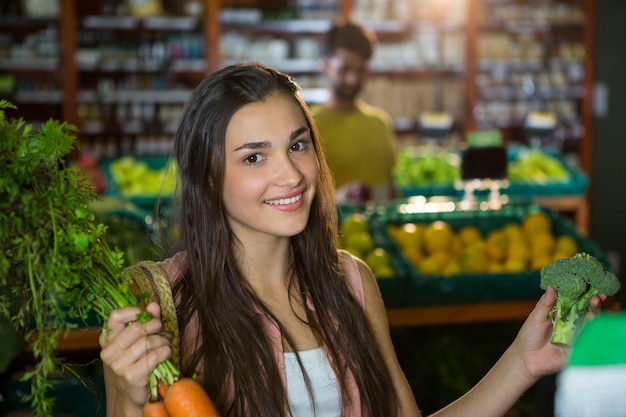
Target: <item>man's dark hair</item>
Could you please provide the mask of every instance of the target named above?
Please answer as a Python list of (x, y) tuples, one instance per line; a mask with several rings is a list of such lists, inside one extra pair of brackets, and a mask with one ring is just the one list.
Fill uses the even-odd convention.
[(324, 56), (329, 57), (334, 55), (337, 49), (345, 49), (357, 53), (366, 60), (370, 59), (373, 53), (373, 49), (376, 42), (376, 36), (372, 31), (352, 21), (335, 21), (327, 33), (324, 42)]

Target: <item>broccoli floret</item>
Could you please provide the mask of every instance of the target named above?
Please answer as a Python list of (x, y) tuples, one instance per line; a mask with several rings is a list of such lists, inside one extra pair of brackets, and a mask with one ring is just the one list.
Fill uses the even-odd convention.
[(556, 301), (550, 315), (553, 326), (551, 342), (557, 344), (571, 345), (581, 325), (588, 310), (590, 298), (599, 294), (613, 295), (619, 291), (621, 285), (619, 280), (614, 274), (607, 270), (601, 262), (591, 255), (581, 252), (569, 258), (558, 259), (542, 268), (540, 285), (543, 290), (550, 286), (556, 291)]

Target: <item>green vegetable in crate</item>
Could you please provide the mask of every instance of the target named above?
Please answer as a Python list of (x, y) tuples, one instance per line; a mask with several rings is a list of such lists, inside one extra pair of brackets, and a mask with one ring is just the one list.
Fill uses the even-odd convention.
[(619, 291), (621, 285), (617, 277), (605, 268), (601, 262), (591, 255), (581, 252), (569, 258), (562, 258), (542, 268), (540, 285), (544, 290), (549, 286), (556, 290), (556, 302), (550, 316), (554, 326), (551, 341), (555, 344), (571, 345), (574, 340), (588, 310), (590, 298), (599, 294), (613, 295)]
[[(108, 246), (106, 239), (106, 226), (94, 222), (94, 215), (86, 208), (86, 203), (98, 198), (93, 186), (80, 170), (66, 166), (66, 159), (77, 143), (73, 134), (76, 127), (50, 119), (35, 131), (21, 119), (5, 119), (4, 108), (16, 108), (8, 102), (0, 100), (0, 315), (7, 317), (32, 346), (35, 362), (34, 367), (23, 375), (22, 380), (31, 383), (31, 392), (27, 397), (36, 416), (51, 416), (55, 400), (47, 395), (55, 383), (50, 377), (64, 362), (56, 356), (55, 350), (59, 336), (64, 332), (78, 326), (77, 322), (86, 319), (88, 312), (94, 312), (104, 321), (111, 311), (116, 308), (139, 305), (140, 298), (130, 291), (131, 277), (122, 272), (123, 252)], [(179, 372), (171, 361), (164, 361), (154, 370), (168, 385), (179, 377)], [(145, 311), (136, 318), (143, 322), (149, 320), (149, 314)], [(19, 302), (11, 302), (9, 294), (17, 298)]]
[(547, 153), (540, 149), (531, 149), (519, 154), (516, 160), (510, 162), (507, 167), (507, 176), (511, 182), (532, 183), (541, 184), (555, 182), (568, 182), (571, 178), (571, 174), (559, 159)]
[(164, 196), (169, 196), (173, 194), (175, 185), (176, 168), (174, 163), (169, 164), (165, 167), (156, 169), (149, 166), (145, 161), (129, 156), (124, 156), (110, 163), (109, 170), (111, 176), (121, 195), (125, 197), (150, 196), (154, 196), (160, 194)]
[(393, 174), (396, 184), (400, 187), (404, 187), (422, 185), (437, 185), (450, 184), (460, 178), (460, 159), (457, 155), (446, 150), (428, 150), (421, 153), (412, 149), (404, 149), (398, 152), (397, 159)]

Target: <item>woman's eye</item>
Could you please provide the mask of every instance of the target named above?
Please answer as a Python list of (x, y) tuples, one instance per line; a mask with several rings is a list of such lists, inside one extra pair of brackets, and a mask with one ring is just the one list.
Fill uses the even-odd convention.
[(307, 148), (307, 143), (306, 145), (305, 141), (298, 141), (294, 143), (293, 143), (290, 148), (290, 151), (295, 152), (293, 151), (298, 151), (303, 150)]
[(247, 156), (244, 162), (248, 164), (255, 164), (261, 161), (262, 160), (262, 156), (258, 153), (257, 153)]

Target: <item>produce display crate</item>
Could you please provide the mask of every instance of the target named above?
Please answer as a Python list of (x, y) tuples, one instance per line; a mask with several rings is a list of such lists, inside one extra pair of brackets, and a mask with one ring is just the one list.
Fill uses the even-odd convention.
[[(125, 195), (121, 192), (116, 183), (110, 170), (111, 164), (119, 158), (101, 158), (98, 163), (104, 172), (107, 184), (106, 192), (103, 195), (123, 199), (129, 201), (141, 209), (146, 210), (150, 212), (154, 212), (158, 202), (163, 206), (167, 206), (171, 200), (171, 195), (161, 195), (161, 193), (151, 193), (143, 194)], [(133, 156), (133, 159), (145, 163), (151, 169), (160, 169), (166, 167), (169, 159), (167, 156), (157, 155), (152, 156)]]
[(407, 272), (404, 302), (406, 306), (429, 305), (437, 305), (501, 301), (538, 299), (543, 292), (539, 285), (541, 273), (537, 270), (530, 270), (518, 273), (462, 273), (445, 277), (438, 275), (424, 274), (417, 271), (404, 256), (395, 242), (386, 232), (388, 223), (403, 224), (409, 222), (417, 222), (430, 223), (437, 220), (444, 220), (456, 230), (466, 225), (473, 225), (479, 228), (484, 234), (511, 222), (519, 223), (529, 212), (540, 211), (546, 213), (552, 221), (553, 232), (556, 236), (569, 235), (575, 238), (581, 251), (589, 253), (608, 266), (606, 256), (595, 243), (581, 235), (570, 220), (549, 209), (529, 204), (516, 204), (506, 205), (497, 210), (464, 210), (421, 212), (412, 212), (406, 210), (406, 202), (393, 205), (379, 206), (369, 217), (370, 228), (374, 230), (375, 237), (381, 244), (387, 246), (403, 265), (399, 271)]
[(376, 280), (386, 307), (399, 307), (406, 306), (408, 301), (407, 297), (409, 286), (409, 265), (403, 260), (399, 251), (397, 245), (393, 245), (384, 237), (380, 235), (380, 229), (374, 224), (372, 224), (372, 216), (378, 206), (373, 204), (354, 205), (352, 204), (337, 204), (339, 224), (348, 216), (354, 213), (358, 213), (363, 214), (367, 221), (370, 232), (377, 246), (386, 250), (391, 256), (391, 265), (395, 272), (394, 277), (382, 277), (376, 276)]
[[(546, 148), (541, 150), (546, 154), (555, 158), (562, 164), (570, 175), (570, 177), (567, 181), (527, 182), (509, 181), (508, 186), (502, 188), (498, 191), (504, 195), (523, 197), (531, 199), (534, 197), (545, 196), (584, 195), (588, 186), (588, 178), (580, 169), (574, 166), (556, 149)], [(443, 184), (421, 185), (416, 185), (400, 187), (399, 191), (402, 197), (421, 196), (429, 197), (436, 196), (444, 196), (463, 197), (464, 191), (459, 183), (445, 183)], [(529, 148), (521, 146), (509, 146), (507, 149), (507, 158), (509, 162), (515, 161), (521, 153)], [(476, 191), (474, 193), (478, 195), (486, 194), (488, 190)]]

